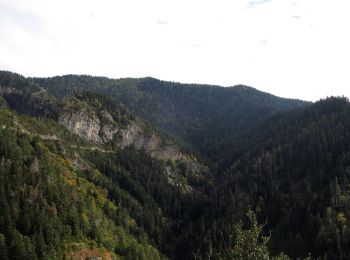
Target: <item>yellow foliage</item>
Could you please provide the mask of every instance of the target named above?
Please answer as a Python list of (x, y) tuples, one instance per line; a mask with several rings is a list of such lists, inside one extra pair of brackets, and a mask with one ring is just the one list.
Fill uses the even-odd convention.
[(130, 218), (128, 221), (128, 224), (131, 226), (136, 226), (136, 223), (134, 219)]
[(65, 162), (68, 167), (71, 167), (72, 165), (72, 160), (68, 159), (65, 159)]
[(69, 181), (70, 185), (74, 187), (76, 186), (76, 181), (77, 180), (73, 179)]
[(346, 224), (347, 220), (344, 213), (343, 212), (339, 212), (337, 215), (337, 220), (339, 224), (344, 225)]

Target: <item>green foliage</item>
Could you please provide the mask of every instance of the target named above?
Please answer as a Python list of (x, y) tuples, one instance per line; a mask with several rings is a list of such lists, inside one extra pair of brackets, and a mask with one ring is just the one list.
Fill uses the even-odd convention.
[(0, 233), (0, 259), (7, 260), (8, 258), (8, 254), (7, 250), (6, 239), (4, 235)]
[(0, 98), (0, 107), (1, 109), (6, 108), (8, 107), (6, 106), (8, 106), (6, 101), (1, 95)]
[[(315, 104), (311, 107), (277, 115), (266, 122), (259, 135), (254, 147), (232, 165), (218, 182), (225, 181), (226, 191), (234, 191), (233, 198), (246, 197), (246, 203), (260, 210), (260, 215), (269, 220), (267, 227), (272, 230), (270, 245), (273, 255), (282, 250), (292, 257), (305, 257), (311, 252), (311, 256), (343, 259), (349, 258), (350, 253), (349, 234), (346, 227), (350, 224), (348, 219), (350, 214), (348, 203), (350, 198), (349, 173), (349, 166), (350, 136), (347, 130), (350, 126), (350, 105), (346, 99), (338, 98), (330, 98)], [(230, 205), (225, 212), (227, 218), (243, 210), (237, 202), (225, 199), (225, 205)]]
[[(0, 166), (0, 199), (2, 207), (0, 214), (0, 246), (5, 257), (5, 253), (12, 259), (28, 259), (61, 258), (69, 252), (67, 245), (74, 242), (83, 242), (87, 247), (90, 241), (95, 241), (94, 248), (104, 248), (112, 254), (123, 255), (124, 250), (130, 258), (143, 256), (146, 260), (160, 253), (145, 241), (142, 246), (122, 227), (116, 228), (119, 223), (112, 220), (112, 216), (116, 214), (117, 208), (107, 197), (106, 191), (83, 178), (78, 176), (66, 159), (59, 154), (53, 152), (41, 139), (6, 128), (0, 131), (0, 155), (2, 159)], [(123, 246), (117, 244), (115, 238), (121, 234), (125, 237)], [(139, 248), (135, 252), (134, 247)]]
[(242, 132), (246, 132), (250, 128), (256, 127), (258, 123), (266, 119), (275, 112), (300, 106), (307, 104), (297, 100), (283, 99), (261, 92), (249, 87), (241, 86), (226, 88), (215, 86), (177, 83), (161, 81), (153, 78), (131, 79), (132, 78), (115, 80), (102, 77), (68, 75), (63, 77), (43, 78), (31, 79), (55, 96), (62, 98), (70, 95), (74, 92), (85, 90), (92, 90), (111, 97), (123, 104), (136, 115), (169, 135), (193, 151), (200, 154), (213, 163), (227, 164), (226, 160), (230, 160), (232, 154), (236, 153), (235, 148), (242, 143)]
[(31, 260), (38, 259), (34, 249), (34, 247), (32, 243), (30, 238), (28, 236), (24, 236), (15, 230), (12, 234), (11, 245), (10, 243), (9, 253), (11, 257), (11, 259), (26, 260)]
[[(349, 259), (350, 255), (350, 126), (350, 106), (347, 98), (329, 98), (311, 105), (299, 101), (282, 99), (242, 86), (223, 88), (212, 86), (178, 84), (151, 79), (124, 79), (118, 80), (74, 75), (44, 79), (28, 79), (9, 72), (0, 72), (1, 97), (0, 106), (8, 108), (0, 110), (0, 259), (61, 259), (85, 250), (94, 250), (125, 259), (158, 259), (167, 257), (173, 259), (232, 259), (298, 259)], [(71, 133), (56, 122), (60, 109), (76, 109), (90, 111), (107, 123), (110, 118), (105, 111), (112, 117), (113, 122), (123, 127), (131, 120), (135, 120), (151, 133), (155, 131), (153, 125), (194, 150), (210, 163), (211, 170), (196, 181), (192, 180), (185, 162), (170, 160), (166, 162), (152, 158), (145, 152), (129, 147), (121, 149), (112, 143), (92, 147), (91, 143)], [(187, 193), (169, 181), (169, 168), (184, 183), (195, 184), (192, 191)], [(59, 102), (38, 86), (65, 100)], [(129, 110), (149, 123), (143, 124)], [(247, 210), (249, 221), (243, 223)], [(258, 217), (251, 212), (253, 208)]]
[[(290, 259), (286, 254), (282, 253), (277, 256), (270, 258), (273, 260), (290, 260)], [(305, 260), (307, 259), (306, 257)]]
[(251, 260), (269, 260), (269, 254), (267, 246), (268, 241), (270, 237), (265, 237), (261, 236), (263, 226), (258, 224), (254, 212), (250, 210), (247, 214), (248, 219), (249, 217), (250, 227), (244, 231), (242, 222), (235, 226), (235, 240), (233, 248), (228, 250), (232, 251), (229, 253), (234, 259)]
[[(117, 203), (121, 210), (114, 218), (117, 221), (123, 222), (124, 212), (128, 212), (132, 218), (136, 221), (136, 224), (146, 231), (152, 242), (165, 253), (172, 254), (173, 248), (169, 248), (168, 237), (178, 228), (177, 223), (177, 219), (185, 215), (192, 206), (193, 201), (190, 195), (183, 194), (179, 188), (169, 184), (163, 164), (143, 152), (130, 147), (120, 150), (115, 153), (108, 154), (96, 151), (92, 152), (86, 152), (84, 158), (97, 168), (101, 172), (95, 172), (87, 171), (83, 174), (90, 180), (100, 186), (106, 187), (109, 194), (109, 198)], [(127, 223), (123, 226), (130, 228), (129, 229), (137, 239), (144, 240), (144, 234)]]
[(36, 85), (34, 81), (27, 79), (20, 75), (14, 73), (8, 72), (0, 71), (0, 86), (2, 89), (1, 93), (2, 95), (0, 102), (0, 107), (8, 107), (18, 112), (31, 115), (45, 117), (56, 118), (57, 106), (56, 100), (52, 96), (47, 94), (46, 91)]

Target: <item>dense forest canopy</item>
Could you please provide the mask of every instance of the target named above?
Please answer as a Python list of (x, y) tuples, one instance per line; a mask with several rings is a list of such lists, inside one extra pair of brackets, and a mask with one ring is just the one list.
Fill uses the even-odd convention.
[(107, 78), (73, 75), (50, 78), (25, 78), (12, 72), (0, 72), (0, 259), (73, 259), (101, 257), (107, 259), (350, 259), (350, 132), (350, 101), (343, 97), (332, 97), (313, 103), (280, 98), (245, 86), (227, 88), (203, 85), (188, 85), (161, 81), (153, 78), (116, 80)]
[(243, 85), (226, 88), (208, 85), (186, 84), (162, 81), (152, 78), (133, 79), (129, 78), (116, 80), (100, 77), (69, 75), (60, 77), (46, 78), (33, 78), (32, 80), (53, 95), (60, 98), (79, 90), (92, 90), (109, 96), (122, 103), (134, 113), (162, 131), (175, 138), (192, 152), (195, 152), (212, 163), (216, 163), (226, 157), (227, 153), (230, 157), (234, 152), (233, 148), (242, 137), (242, 132), (249, 128), (253, 128), (274, 113), (279, 111), (307, 105), (309, 103), (298, 100), (285, 99), (274, 96)]

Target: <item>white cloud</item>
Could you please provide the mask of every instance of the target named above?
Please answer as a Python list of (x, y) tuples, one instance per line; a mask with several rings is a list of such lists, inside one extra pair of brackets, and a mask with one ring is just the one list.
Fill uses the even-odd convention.
[(264, 4), (271, 2), (271, 0), (250, 0), (248, 3), (248, 8), (253, 8), (259, 5)]
[(221, 0), (217, 1), (201, 0), (146, 0), (108, 0), (94, 1), (90, 0), (60, 1), (46, 0), (0, 0), (0, 69), (10, 69), (29, 76), (49, 76), (69, 73), (103, 75), (116, 78), (130, 76), (134, 77), (151, 76), (167, 80), (216, 84), (229, 86), (240, 83), (247, 84), (262, 90), (283, 96), (313, 100), (330, 95), (350, 95), (348, 71), (350, 57), (348, 30), (350, 19), (346, 11), (349, 4), (344, 0), (306, 0), (302, 1), (288, 0), (281, 1), (273, 0)]

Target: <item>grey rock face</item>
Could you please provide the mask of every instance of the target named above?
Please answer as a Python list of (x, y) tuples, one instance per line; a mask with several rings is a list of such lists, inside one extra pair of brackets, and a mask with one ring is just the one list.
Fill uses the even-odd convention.
[[(72, 110), (70, 111), (63, 111), (59, 117), (59, 123), (67, 128), (72, 132), (94, 143), (101, 144), (105, 142), (114, 140), (122, 148), (130, 146), (133, 146), (137, 149), (143, 149), (153, 157), (165, 160), (168, 159), (176, 160), (184, 158), (184, 155), (175, 147), (169, 145), (165, 145), (163, 140), (158, 136), (154, 134), (145, 133), (139, 124), (131, 121), (124, 127), (118, 127), (116, 123), (113, 124), (113, 117), (106, 111), (101, 112), (99, 117), (94, 111), (80, 111)], [(118, 138), (115, 138), (116, 134)]]
[(107, 124), (102, 126), (99, 133), (103, 140), (104, 142), (113, 140), (115, 134), (118, 133), (119, 129), (116, 127), (110, 124)]
[(99, 135), (100, 129), (101, 129), (100, 122), (99, 118), (93, 113), (88, 113), (81, 111), (68, 111), (70, 112), (65, 112), (60, 115), (58, 120), (60, 124), (64, 126), (74, 133), (92, 142), (97, 143), (103, 143)]
[(122, 147), (126, 147), (132, 145), (134, 145), (136, 149), (140, 149), (144, 147), (145, 145), (145, 141), (142, 135), (143, 131), (142, 131), (141, 127), (133, 122), (130, 122), (130, 123), (125, 129), (121, 130), (121, 137), (120, 146)]

